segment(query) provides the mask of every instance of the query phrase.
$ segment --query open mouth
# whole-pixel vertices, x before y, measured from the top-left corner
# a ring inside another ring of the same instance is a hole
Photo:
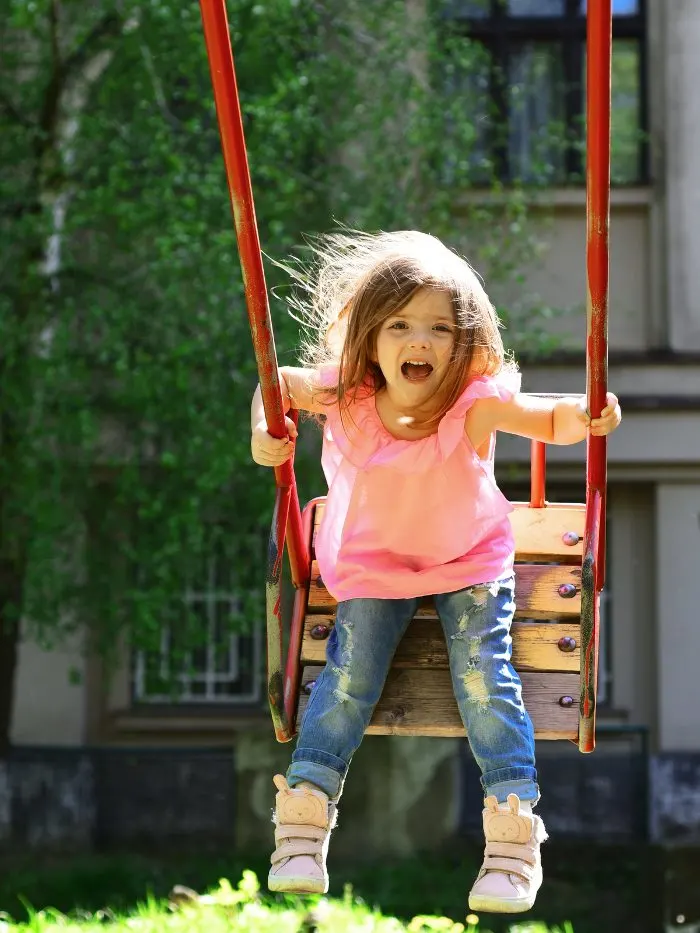
[[[409,381],[414,382],[421,382],[427,380],[433,372],[433,366],[429,363],[422,361],[406,361],[401,366],[402,375]]]

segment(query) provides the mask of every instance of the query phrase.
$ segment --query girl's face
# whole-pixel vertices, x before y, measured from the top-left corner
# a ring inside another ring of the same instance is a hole
[[[388,394],[395,404],[413,407],[434,396],[450,364],[455,337],[455,323],[451,299],[446,292],[422,289],[413,296],[406,306],[381,324],[377,335],[374,360],[379,366],[386,380]]]

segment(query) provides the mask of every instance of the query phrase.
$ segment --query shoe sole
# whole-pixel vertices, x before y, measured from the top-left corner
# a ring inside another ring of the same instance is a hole
[[[323,879],[312,879],[300,877],[268,876],[268,889],[272,892],[302,894],[325,894],[328,890],[328,882]]]
[[[520,913],[530,910],[534,905],[535,901],[535,897],[522,898],[516,899],[501,899],[494,897],[490,897],[483,895],[470,895],[468,901],[470,909],[476,912],[497,913]]]

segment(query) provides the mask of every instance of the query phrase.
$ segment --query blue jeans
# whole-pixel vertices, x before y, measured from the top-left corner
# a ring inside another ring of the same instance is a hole
[[[455,696],[474,757],[481,771],[484,796],[493,794],[504,803],[509,793],[516,793],[521,799],[536,802],[539,798],[535,760],[534,732],[530,718],[523,704],[520,679],[512,666],[510,629],[515,607],[513,577],[496,583],[479,585],[433,597],[446,639]],[[338,603],[336,623],[327,642],[327,664],[313,687],[287,777],[290,787],[307,780],[333,798],[339,797],[352,756],[358,747],[380,697],[394,653],[417,608],[418,599],[377,599],[357,598]]]

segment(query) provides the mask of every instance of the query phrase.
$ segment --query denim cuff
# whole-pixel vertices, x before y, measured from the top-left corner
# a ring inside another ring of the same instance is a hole
[[[499,804],[506,803],[509,794],[516,794],[520,800],[536,803],[540,797],[536,769],[527,767],[502,768],[486,773],[480,778],[485,797],[491,795],[496,796]]]
[[[327,794],[329,798],[334,799],[340,796],[347,771],[347,767],[344,761],[331,754],[319,750],[307,748],[297,748],[293,754],[292,761],[286,776],[288,784],[292,787],[304,781],[311,783]]]
[[[529,802],[534,805],[539,801],[540,797],[538,784],[524,779],[505,782],[501,782],[491,785],[484,789],[484,796],[495,796],[499,804],[505,804],[509,794],[514,794],[523,802]]]

